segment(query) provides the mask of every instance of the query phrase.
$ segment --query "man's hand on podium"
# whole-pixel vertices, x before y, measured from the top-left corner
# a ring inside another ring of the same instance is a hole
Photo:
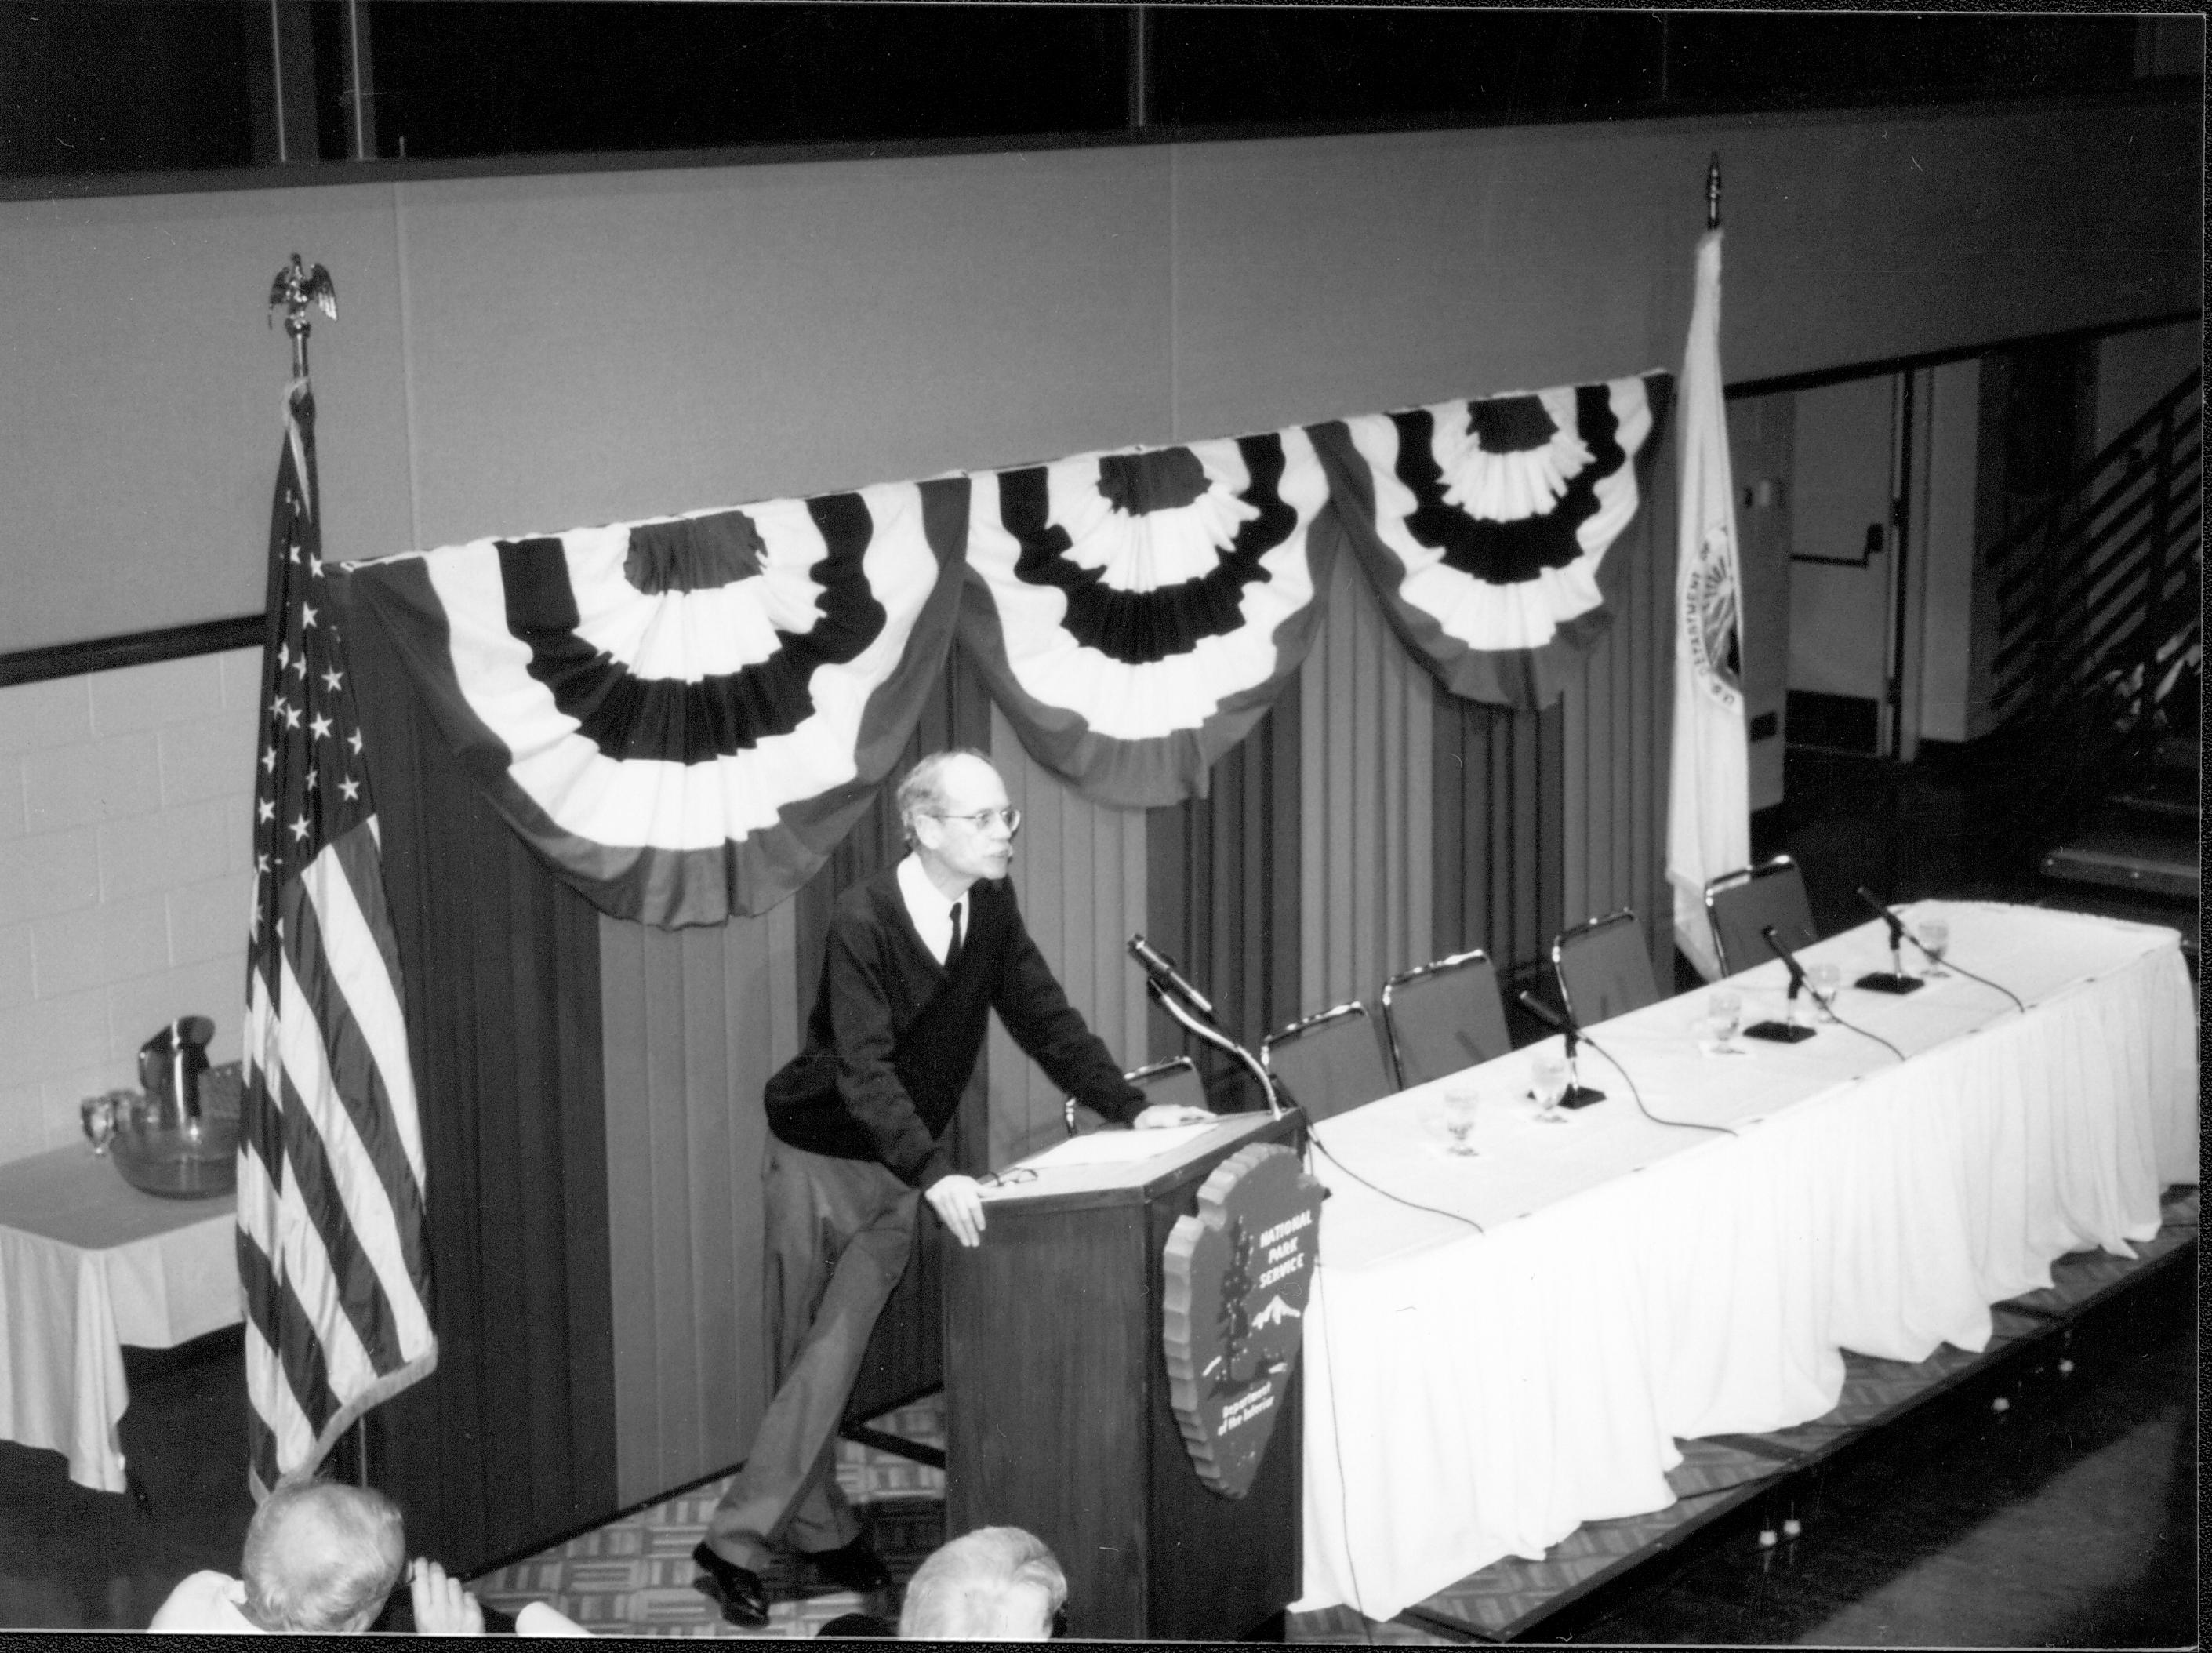
[[[956,1174],[941,1178],[925,1191],[925,1197],[961,1245],[971,1248],[978,1246],[986,1223],[980,1183],[973,1178]]]
[[[1133,1122],[1135,1129],[1158,1128],[1211,1122],[1217,1117],[1210,1110],[1185,1104],[1161,1103],[1148,1106],[1137,1115]]]

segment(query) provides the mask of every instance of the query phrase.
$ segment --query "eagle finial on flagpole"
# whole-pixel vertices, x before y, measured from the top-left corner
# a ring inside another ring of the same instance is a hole
[[[273,280],[268,300],[270,325],[279,306],[284,307],[287,332],[293,343],[293,369],[295,380],[304,380],[307,374],[307,339],[312,325],[307,316],[309,308],[319,306],[333,320],[337,314],[335,285],[326,268],[320,264],[306,265],[296,251],[287,266],[281,268]]]
[[[1705,227],[1708,231],[1719,229],[1721,222],[1720,204],[1722,182],[1720,159],[1717,151],[1711,155],[1705,184],[1706,211]]]

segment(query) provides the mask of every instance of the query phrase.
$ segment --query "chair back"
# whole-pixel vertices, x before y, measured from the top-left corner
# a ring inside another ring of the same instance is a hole
[[[1511,1048],[1495,966],[1481,950],[1471,950],[1412,969],[1389,978],[1382,990],[1382,1018],[1399,1089],[1407,1088],[1508,1053]]]
[[[1391,1093],[1395,1088],[1364,1006],[1356,1000],[1304,1018],[1264,1039],[1261,1047],[1261,1060],[1281,1090],[1314,1121],[1326,1119]]]
[[[1190,1056],[1182,1055],[1146,1066],[1123,1075],[1145,1095],[1145,1104],[1184,1104],[1202,1109],[1208,1107],[1200,1078]],[[1083,1126],[1093,1130],[1104,1122],[1091,1109],[1080,1105],[1072,1096],[1064,1099],[1064,1115],[1068,1134],[1087,1133]]]
[[[1706,884],[1704,895],[1721,971],[1725,976],[1748,969],[1777,956],[1762,933],[1770,925],[1793,951],[1808,946],[1819,939],[1813,921],[1802,869],[1788,854],[1779,854],[1753,867],[1721,876]]]
[[[1625,909],[1604,917],[1593,919],[1563,933],[1553,944],[1552,958],[1561,996],[1570,1015],[1579,1025],[1591,1025],[1656,1001],[1660,997],[1644,933],[1633,910]]]

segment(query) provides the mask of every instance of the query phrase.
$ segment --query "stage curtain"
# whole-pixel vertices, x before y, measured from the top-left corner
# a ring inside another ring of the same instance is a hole
[[[1358,999],[1379,1018],[1381,984],[1389,975],[1432,958],[1431,726],[1437,692],[1433,678],[1394,636],[1373,595],[1346,560],[1340,562],[1322,633],[1302,673],[1299,802],[1300,972],[1297,1015],[1309,1015],[1340,1003]]]
[[[368,1415],[370,1478],[401,1504],[411,1548],[461,1572],[529,1550],[617,1508],[597,912],[544,868],[464,777],[457,757],[429,726],[376,618],[358,603],[343,616],[353,654],[356,695],[381,822],[384,867],[404,977],[404,1003],[423,1130],[434,1318],[441,1352],[435,1373]]]
[[[1206,795],[1146,812],[1146,934],[1214,1004],[1219,1024],[1255,1054],[1264,1035],[1297,1016],[1300,972],[1299,878],[1301,831],[1299,800],[1301,696],[1288,692],[1279,698],[1244,741],[1214,763]],[[1257,1085],[1237,1064],[1193,1040],[1165,1012],[1148,1005],[1149,1054],[1155,1060],[1188,1053],[1198,1062],[1212,1107],[1225,1112],[1262,1105]]]

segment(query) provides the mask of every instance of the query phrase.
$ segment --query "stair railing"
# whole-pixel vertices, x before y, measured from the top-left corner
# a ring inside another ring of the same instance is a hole
[[[1996,646],[1992,659],[1992,702],[2001,726],[2025,734],[2049,726],[2110,731],[2100,752],[2079,754],[2098,761],[2139,754],[2154,742],[2166,702],[2201,660],[2202,492],[2202,374],[2193,370],[1984,554],[1998,572]]]

